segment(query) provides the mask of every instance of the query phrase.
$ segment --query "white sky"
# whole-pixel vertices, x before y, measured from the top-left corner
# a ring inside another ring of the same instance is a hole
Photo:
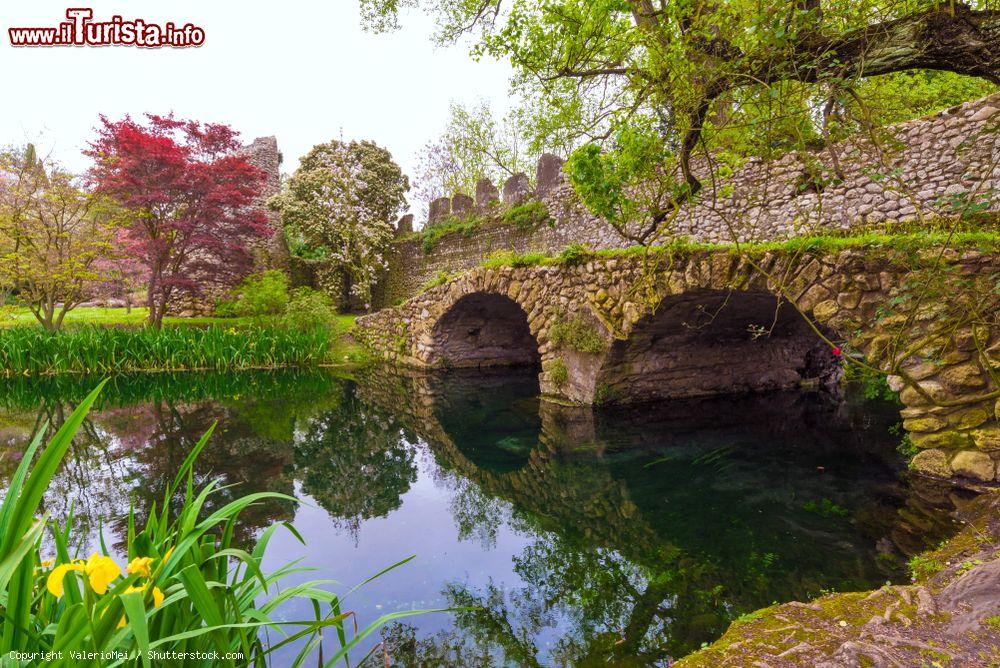
[[[315,144],[334,138],[370,139],[389,149],[411,179],[419,150],[442,131],[450,100],[470,102],[483,97],[501,112],[507,109],[509,67],[504,63],[470,60],[465,47],[435,48],[430,39],[434,26],[430,19],[419,13],[408,14],[400,31],[383,36],[361,31],[356,0],[327,0],[319,2],[242,0],[147,0],[78,2],[34,0],[3,4],[0,41],[0,146],[34,141],[42,155],[50,154],[72,170],[85,170],[88,160],[79,153],[93,136],[99,112],[112,117],[174,111],[179,117],[231,124],[246,142],[257,136],[276,135],[284,158],[283,171],[293,171],[300,156]],[[189,49],[114,47],[11,48],[7,34],[8,27],[54,26],[64,19],[67,6],[94,8],[94,20],[107,20],[115,14],[157,23],[192,23],[205,29],[206,41],[202,47]]]

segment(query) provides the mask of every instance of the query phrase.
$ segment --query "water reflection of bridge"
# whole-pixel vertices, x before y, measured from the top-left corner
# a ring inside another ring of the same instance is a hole
[[[408,431],[428,444],[440,465],[475,483],[486,496],[505,499],[541,533],[553,532],[578,549],[613,550],[645,572],[643,590],[615,592],[631,601],[631,610],[613,647],[628,656],[657,628],[672,652],[687,651],[699,641],[722,632],[735,611],[749,611],[779,600],[807,599],[832,582],[859,590],[902,575],[902,561],[943,529],[932,506],[941,501],[941,491],[930,491],[930,500],[904,494],[897,481],[885,423],[851,410],[849,405],[824,405],[800,394],[676,403],[638,413],[609,415],[584,407],[559,405],[537,399],[537,383],[531,375],[517,376],[508,372],[502,375],[443,376],[374,372],[358,386],[363,399],[393,412]],[[803,509],[824,499],[835,511],[809,512]]]

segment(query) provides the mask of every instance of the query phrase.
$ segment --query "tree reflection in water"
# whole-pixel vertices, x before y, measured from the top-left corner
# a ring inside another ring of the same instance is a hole
[[[93,540],[103,522],[119,545],[125,530],[121,521],[131,501],[144,513],[161,504],[165,486],[202,434],[217,421],[216,432],[195,466],[199,484],[213,479],[225,488],[211,502],[217,508],[237,495],[264,490],[305,494],[329,515],[328,532],[349,534],[363,559],[376,559],[359,538],[366,522],[393,517],[422,474],[448,505],[457,543],[474,543],[483,555],[523,538],[510,554],[514,577],[470,584],[455,578],[472,564],[441,561],[433,580],[447,603],[461,608],[450,627],[427,634],[417,626],[391,625],[384,633],[386,651],[395,665],[662,665],[719,636],[735,617],[777,601],[807,599],[824,588],[865,589],[905,577],[904,560],[951,530],[942,511],[947,492],[917,487],[903,476],[888,427],[898,420],[893,406],[880,410],[792,394],[684,402],[612,412],[556,406],[539,400],[536,377],[515,374],[436,377],[372,374],[357,384],[322,373],[281,373],[152,375],[115,379],[80,433],[47,498],[48,510],[64,519],[72,502],[77,524]],[[10,380],[0,391],[0,467],[9,476],[29,435],[47,419],[56,427],[95,379]],[[270,501],[243,515],[237,534],[248,545],[264,526],[297,517],[295,504]]]

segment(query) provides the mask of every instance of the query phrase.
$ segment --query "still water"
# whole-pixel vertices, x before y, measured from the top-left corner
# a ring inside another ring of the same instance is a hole
[[[371,665],[427,666],[663,665],[718,637],[734,618],[771,603],[807,599],[828,590],[857,590],[905,580],[908,557],[938,542],[953,529],[947,506],[950,491],[911,482],[896,451],[898,414],[894,406],[800,393],[666,403],[639,409],[594,411],[539,402],[533,374],[406,376],[372,374],[354,382],[323,373],[279,373],[147,375],[114,379],[83,427],[46,500],[50,513],[65,518],[72,503],[79,533],[120,547],[130,501],[143,511],[156,503],[195,442],[215,421],[219,425],[196,465],[199,480],[233,485],[214,499],[216,507],[241,494],[265,490],[294,494],[302,501],[265,503],[245,513],[238,534],[247,545],[272,522],[290,521],[305,539],[305,547],[284,531],[273,539],[265,571],[296,559],[316,570],[298,579],[335,578],[345,590],[407,556],[414,560],[364,586],[345,601],[363,625],[386,613],[417,608],[468,607],[468,611],[413,616],[385,628],[359,655],[381,641]],[[47,419],[57,425],[94,382],[83,379],[7,380],[0,387],[0,475],[9,478],[30,435]],[[284,610],[287,619],[310,617],[306,608]]]

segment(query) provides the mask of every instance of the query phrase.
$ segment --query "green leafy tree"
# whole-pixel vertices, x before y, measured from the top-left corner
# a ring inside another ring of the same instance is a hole
[[[450,106],[448,120],[444,131],[438,139],[425,146],[420,155],[417,179],[417,195],[424,202],[438,197],[449,196],[459,192],[473,193],[478,179],[485,178],[496,184],[519,172],[530,172],[531,164],[520,120],[515,114],[498,120],[487,102],[481,101],[469,107],[453,102]]]
[[[57,165],[46,165],[37,158],[33,145],[0,155],[0,283],[13,287],[22,301],[46,330],[53,332],[60,330],[66,314],[87,298],[89,289],[102,278],[101,263],[112,255],[112,245],[116,224],[115,209],[107,199],[84,190],[73,175]]]
[[[269,200],[269,206],[280,213],[293,255],[317,262],[320,281],[325,289],[337,298],[349,295],[368,305],[378,270],[385,267],[385,253],[393,235],[393,220],[405,206],[409,182],[388,151],[369,141],[347,143],[335,140],[315,146],[301,161],[300,166],[286,182],[282,193]]]
[[[470,35],[474,41],[473,53],[509,60],[515,68],[514,84],[548,120],[538,119],[534,131],[562,137],[587,137],[615,146],[624,128],[651,130],[664,147],[664,162],[656,165],[657,190],[670,197],[652,208],[659,227],[670,221],[670,205],[678,206],[701,190],[705,175],[693,165],[695,151],[782,152],[880,121],[878,110],[903,107],[889,98],[914,100],[913,92],[900,86],[879,86],[880,79],[905,73],[939,71],[952,74],[936,81],[921,82],[928,90],[963,76],[1000,84],[1000,33],[993,28],[1000,16],[992,0],[942,4],[917,0],[790,0],[774,4],[742,0],[671,2],[664,0],[555,0],[548,2],[493,0],[428,0],[420,4],[437,17],[441,42],[453,42]],[[362,0],[363,16],[372,29],[391,29],[401,8],[419,4],[413,0]],[[625,157],[620,164],[641,167],[639,174],[618,174],[615,178],[638,182],[655,167]],[[967,91],[973,95],[984,89],[978,84]]]

